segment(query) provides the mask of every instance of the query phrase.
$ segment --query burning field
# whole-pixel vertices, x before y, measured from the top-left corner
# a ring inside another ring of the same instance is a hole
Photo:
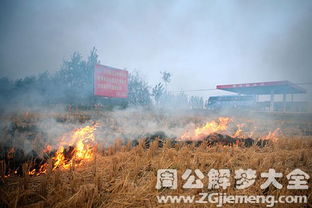
[[[307,178],[308,189],[288,189],[287,174],[294,170],[299,169],[311,177],[312,171],[312,147],[311,124],[308,120],[292,119],[284,120],[280,119],[256,118],[252,116],[238,117],[213,116],[188,114],[165,114],[157,112],[144,113],[135,111],[128,112],[94,112],[41,114],[29,113],[4,117],[2,121],[0,171],[1,175],[0,198],[0,207],[178,207],[217,207],[214,203],[165,203],[158,200],[160,196],[194,196],[203,193],[220,193],[227,195],[261,195],[265,196],[302,195],[307,196],[307,204],[277,204],[273,207],[310,207],[312,202],[311,189],[311,179]],[[210,180],[208,176],[211,169],[215,170],[228,169],[231,173],[228,187],[209,187]],[[240,169],[256,171],[254,184],[242,190],[235,186],[237,181],[234,172]],[[178,178],[176,187],[157,187],[158,179],[158,171],[163,169],[176,170]],[[276,180],[283,186],[277,188],[272,185],[264,188],[259,188],[267,180],[260,174],[269,170],[270,168],[284,175]],[[189,188],[185,186],[187,180],[184,176],[188,169],[194,171],[201,181],[202,187]],[[249,207],[252,205],[240,203],[239,207]],[[265,202],[256,206],[265,207]],[[223,204],[226,208],[232,204]]]

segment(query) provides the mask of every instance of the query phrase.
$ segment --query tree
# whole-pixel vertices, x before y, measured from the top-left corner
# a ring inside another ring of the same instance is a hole
[[[162,80],[166,83],[170,83],[171,81],[171,73],[164,71],[165,72],[161,72],[162,78]]]
[[[156,104],[159,104],[160,102],[161,97],[164,95],[165,91],[163,84],[161,82],[156,85],[155,86],[152,90],[152,96],[154,97]]]
[[[165,90],[167,90],[167,86],[171,81],[171,73],[164,71],[165,72],[160,72],[162,76],[162,79],[165,84]]]
[[[83,60],[81,54],[75,51],[69,61],[64,61],[62,67],[57,73],[55,77],[55,81],[61,89],[60,89],[59,93],[62,93],[62,96],[66,103],[84,103],[88,102],[91,98],[93,94],[93,71],[96,63],[98,63],[98,56],[95,48],[93,48],[87,60],[88,61]]]
[[[144,106],[152,104],[151,103],[150,94],[148,85],[137,72],[134,72],[129,74],[128,91],[128,100],[129,104],[136,105],[140,105]]]

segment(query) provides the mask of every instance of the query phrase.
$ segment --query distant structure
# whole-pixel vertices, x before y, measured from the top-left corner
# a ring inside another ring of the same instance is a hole
[[[246,100],[246,96],[250,98],[251,95],[254,99],[254,103],[250,104],[255,110],[274,111],[284,112],[289,111],[297,112],[306,110],[307,103],[305,102],[294,101],[294,94],[301,94],[306,93],[305,89],[289,81],[274,81],[270,82],[265,82],[249,83],[239,84],[217,85],[216,87],[217,89],[240,94],[236,96],[236,106],[239,105],[239,96],[242,96],[242,100]],[[265,102],[261,102],[258,98],[262,95],[266,95],[270,96],[270,100]],[[282,95],[282,102],[275,102],[275,95]],[[290,101],[287,101],[287,95],[290,95],[291,98]]]

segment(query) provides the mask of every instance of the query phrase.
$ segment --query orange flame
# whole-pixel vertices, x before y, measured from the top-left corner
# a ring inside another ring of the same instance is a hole
[[[68,169],[71,165],[72,164],[76,164],[76,162],[79,162],[83,160],[85,161],[93,159],[95,139],[94,132],[96,128],[95,126],[85,126],[87,127],[77,129],[73,131],[69,144],[63,141],[62,143],[63,145],[59,147],[55,157],[52,159],[55,161],[54,166],[54,170],[55,168],[59,168]],[[64,145],[69,145],[75,149],[68,153],[71,154],[71,158],[69,160],[65,158],[64,152],[66,151]]]
[[[226,134],[234,138],[244,138],[253,136],[254,134],[253,130],[249,132],[243,132],[243,127],[247,124],[243,123],[235,124],[231,118],[227,117],[221,117],[216,120],[210,121],[200,127],[186,131],[179,139],[180,140],[201,140],[205,138],[207,136],[211,134],[216,133]],[[278,136],[279,136],[281,132],[279,128],[271,132],[271,131],[265,136],[260,137],[257,139],[264,140],[269,140],[275,142],[278,140]],[[236,126],[235,130],[231,127],[233,127]]]
[[[278,136],[282,134],[281,130],[279,129],[281,128],[279,128],[275,129],[272,133],[271,130],[268,134],[268,135],[261,137],[260,138],[260,139],[265,140],[269,140],[274,142],[278,141]]]
[[[237,129],[233,136],[235,138],[236,138],[242,135],[243,131],[242,128],[244,125],[245,124],[237,124]]]
[[[218,132],[222,132],[227,130],[229,122],[231,121],[231,119],[227,117],[222,117],[218,118],[218,121],[214,121],[208,122],[203,126],[195,129],[196,130],[186,132],[181,136],[181,140],[199,140],[203,138],[203,137],[212,133]]]
[[[52,159],[53,165],[53,170],[58,168],[59,169],[68,169],[72,166],[78,166],[81,162],[86,161],[91,161],[94,157],[95,137],[94,132],[97,126],[91,125],[81,128],[75,129],[69,134],[64,135],[60,139],[61,141],[59,146],[55,155]],[[44,163],[46,164],[41,165],[38,172],[35,168],[27,173],[30,175],[39,175],[47,172],[48,163]],[[47,153],[51,151],[52,147],[48,144],[43,151]],[[67,139],[70,142],[66,142]]]

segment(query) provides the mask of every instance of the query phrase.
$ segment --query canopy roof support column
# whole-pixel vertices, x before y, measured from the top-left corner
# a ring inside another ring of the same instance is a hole
[[[284,92],[283,97],[283,112],[286,112],[286,95]]]
[[[273,90],[270,95],[270,112],[273,112],[274,110],[274,95]]]

